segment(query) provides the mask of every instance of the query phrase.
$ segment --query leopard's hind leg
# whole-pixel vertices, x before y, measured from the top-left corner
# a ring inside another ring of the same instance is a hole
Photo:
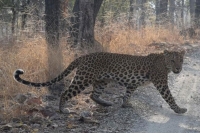
[[[105,87],[107,86],[107,82],[103,81],[105,80],[101,80],[99,81],[95,81],[93,84],[93,90],[94,90],[90,97],[91,97],[92,100],[99,104],[103,106],[110,106],[114,103],[107,101],[103,100],[105,99],[100,98],[100,96],[103,92]]]
[[[73,80],[68,89],[61,94],[59,106],[59,111],[62,113],[70,113],[66,111],[65,112],[64,108],[66,101],[77,95],[92,83],[92,80],[84,79],[83,76],[75,76]]]

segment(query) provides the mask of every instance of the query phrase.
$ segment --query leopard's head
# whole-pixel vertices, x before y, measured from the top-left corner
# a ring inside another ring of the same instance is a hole
[[[164,53],[165,60],[166,66],[169,70],[169,71],[173,71],[173,73],[177,74],[181,72],[182,68],[183,61],[183,57],[185,53],[185,52],[184,50],[178,51],[171,51],[165,50]]]

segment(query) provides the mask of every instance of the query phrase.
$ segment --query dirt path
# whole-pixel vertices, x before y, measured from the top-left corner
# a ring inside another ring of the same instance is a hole
[[[93,117],[98,120],[100,124],[99,125],[91,124],[80,124],[79,127],[73,130],[67,130],[68,132],[101,133],[200,133],[200,70],[200,44],[191,46],[186,46],[189,51],[186,55],[184,61],[183,69],[181,73],[177,75],[173,74],[169,74],[169,86],[173,96],[175,97],[176,101],[179,106],[184,107],[188,109],[187,113],[180,115],[175,113],[171,110],[167,104],[161,97],[157,90],[153,86],[149,86],[144,88],[139,88],[134,94],[131,101],[133,108],[119,108],[120,101],[120,97],[115,101],[116,105],[115,107],[108,108],[108,115],[99,116]],[[115,97],[121,94],[118,89],[118,94],[116,93],[110,97]]]
[[[168,109],[165,109],[169,107],[164,107],[164,109],[160,110],[160,113],[156,115],[152,115],[149,117],[147,125],[145,127],[147,132],[150,133],[168,133],[172,132],[177,133],[195,133],[200,132],[200,79],[200,50],[198,49],[193,53],[189,53],[186,57],[184,65],[184,68],[182,72],[178,77],[174,79],[175,81],[173,85],[171,85],[171,90],[178,104],[183,107],[186,107],[188,110],[186,114],[180,115],[175,114]]]

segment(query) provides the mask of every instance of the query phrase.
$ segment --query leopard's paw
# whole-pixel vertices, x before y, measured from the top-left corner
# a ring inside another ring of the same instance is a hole
[[[188,111],[187,110],[186,108],[179,108],[173,111],[176,113],[181,114],[182,114]]]
[[[130,103],[123,103],[122,106],[122,108],[132,108],[132,104]]]

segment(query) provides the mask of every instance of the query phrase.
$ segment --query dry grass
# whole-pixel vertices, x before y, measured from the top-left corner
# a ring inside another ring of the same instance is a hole
[[[1,87],[0,92],[0,96],[1,100],[0,107],[1,105],[0,114],[0,118],[7,119],[14,117],[20,114],[24,114],[24,112],[19,113],[20,111],[19,105],[15,100],[15,96],[18,94],[22,94],[31,93],[37,96],[39,96],[48,93],[47,89],[44,89],[38,90],[32,87],[25,86],[14,81],[13,76],[13,72],[17,69],[21,68],[21,69],[25,70],[25,74],[22,77],[30,81],[37,82],[47,81],[50,74],[53,75],[57,75],[56,71],[57,72],[63,71],[61,69],[56,67],[58,65],[54,65],[54,71],[49,72],[48,67],[48,55],[55,55],[50,64],[54,64],[58,63],[58,59],[60,59],[60,57],[56,56],[54,51],[49,49],[47,46],[45,39],[41,37],[36,37],[38,38],[30,39],[26,38],[20,39],[24,41],[16,42],[12,45],[6,46],[3,44],[1,44],[0,51],[1,54],[0,59],[0,75],[1,73],[0,84]],[[73,56],[70,56],[69,58],[65,58],[64,62],[63,67],[66,65],[71,62]],[[67,50],[61,52],[66,56],[68,57],[69,52],[68,53]],[[64,47],[63,44],[62,47]]]
[[[57,70],[48,72],[48,56],[50,52],[53,55],[51,50],[48,49],[45,39],[42,37],[38,37],[33,39],[29,39],[24,37],[21,42],[16,42],[10,46],[4,46],[4,44],[1,44],[0,51],[0,72],[1,76],[0,81],[0,94],[1,102],[0,117],[4,120],[19,116],[24,114],[21,109],[20,106],[14,98],[16,94],[21,93],[25,93],[29,92],[33,93],[38,96],[42,95],[47,93],[47,89],[36,90],[35,88],[28,87],[21,84],[17,83],[13,80],[13,73],[16,69],[20,68],[26,71],[23,77],[28,80],[36,82],[40,82],[48,80],[49,73],[55,75],[64,69],[56,68],[52,68]],[[174,29],[174,31],[167,29],[163,28],[149,27],[139,31],[132,29],[124,25],[112,24],[103,28],[96,27],[96,38],[108,51],[112,52],[134,54],[138,54],[147,52],[147,48],[150,43],[157,42],[183,43],[183,39],[178,34],[178,30]],[[67,51],[65,40],[61,42],[61,55],[65,58],[61,58],[63,67],[66,67],[73,59],[76,53]],[[58,56],[54,56],[51,60],[55,61],[57,63]]]
[[[27,74],[23,77],[33,81],[44,80],[46,79],[46,73],[45,69],[47,68],[45,64],[46,64],[47,60],[46,52],[46,48],[44,44],[44,39],[36,39],[34,40],[30,40],[25,42],[17,43],[16,43],[12,46],[1,46],[0,50],[1,52],[0,60],[1,66],[0,64],[1,72],[0,84],[1,88],[1,94],[3,107],[1,111],[1,114],[5,114],[2,116],[5,118],[19,114],[19,112],[13,112],[12,110],[17,108],[16,104],[17,104],[15,100],[14,101],[14,96],[18,93],[24,93],[28,92],[35,93],[37,94],[38,92],[32,89],[30,91],[30,87],[24,86],[17,83],[13,80],[13,73],[15,69],[21,68],[25,70]],[[41,89],[42,93],[45,91]],[[36,71],[33,70],[35,69]]]
[[[157,43],[163,42],[173,44],[180,44],[184,43],[183,36],[182,38],[179,34],[179,29],[178,31],[175,27],[173,30],[162,27],[158,28],[159,27],[147,27],[143,29],[139,30],[136,30],[125,25],[111,24],[110,25],[103,28],[104,29],[97,28],[98,34],[96,38],[102,44],[108,49],[112,52],[122,53],[135,54],[139,54],[148,52],[147,48],[149,44],[156,42]]]

